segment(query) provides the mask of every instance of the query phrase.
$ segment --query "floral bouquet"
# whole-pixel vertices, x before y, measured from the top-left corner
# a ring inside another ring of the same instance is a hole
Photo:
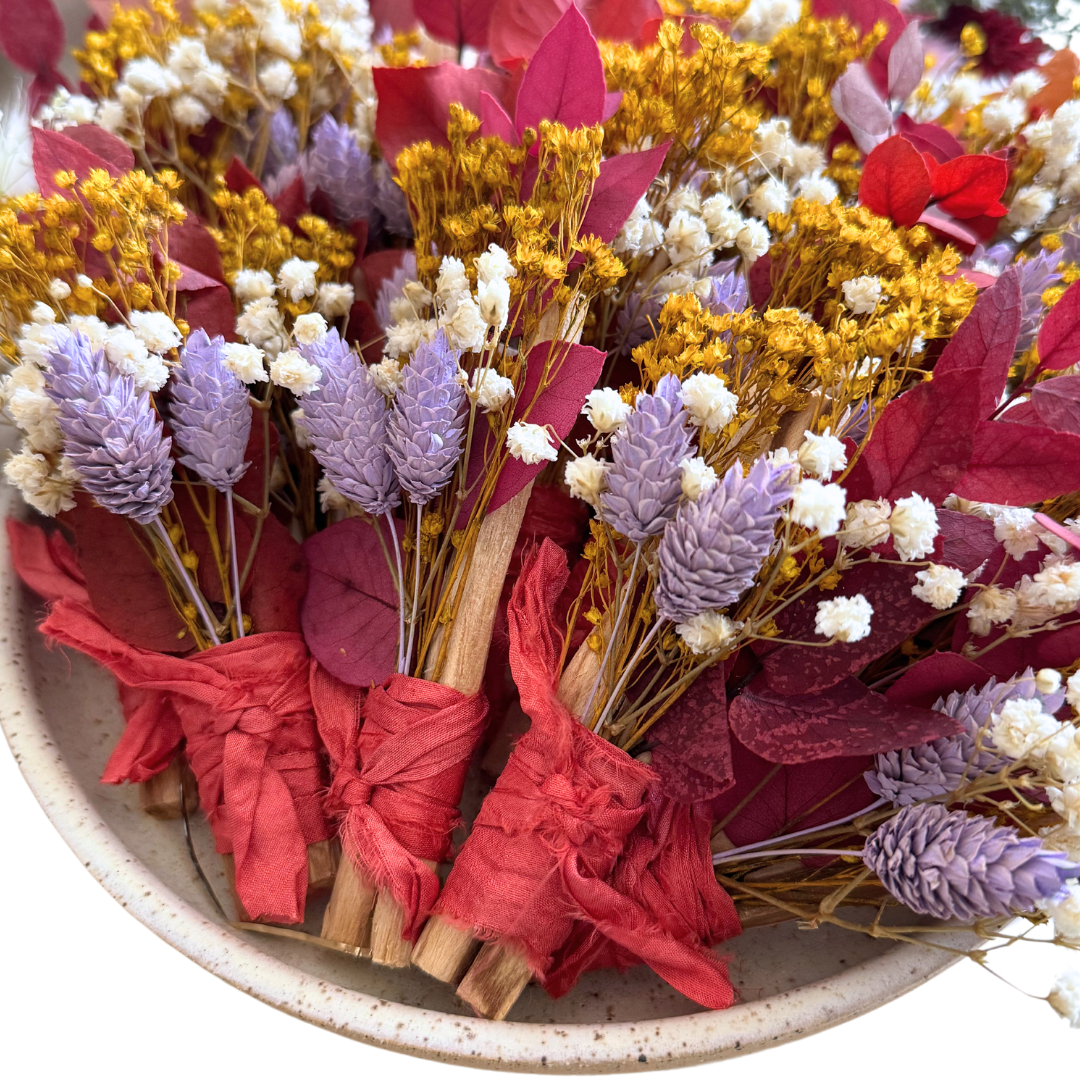
[[[959,6],[922,16],[880,0],[600,0],[583,4],[221,0],[92,6],[75,89],[61,71],[63,30],[49,0],[33,0],[24,20],[0,19],[0,45],[33,80],[4,110],[0,216],[0,334],[5,412],[23,439],[4,469],[39,519],[8,522],[16,570],[48,604],[41,633],[96,659],[116,676],[126,723],[102,781],[141,784],[148,810],[186,817],[194,790],[233,879],[239,924],[253,932],[316,921],[295,937],[450,981],[480,1015],[503,1018],[529,979],[560,995],[587,969],[645,964],[702,1007],[723,1009],[736,999],[717,945],[748,928],[793,919],[941,949],[940,927],[968,929],[976,961],[1036,932],[1080,946],[1080,61],[1008,15]],[[1047,1000],[1080,1026],[1080,975],[1061,978]],[[467,783],[486,795],[465,836],[460,808]]]

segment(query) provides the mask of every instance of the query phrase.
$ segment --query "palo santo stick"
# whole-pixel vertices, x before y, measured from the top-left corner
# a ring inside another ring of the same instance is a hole
[[[505,1016],[531,977],[528,967],[518,955],[494,942],[486,943],[473,961],[479,944],[468,931],[453,927],[436,915],[429,919],[413,953],[413,964],[440,981],[451,983],[461,981],[458,992],[482,1016],[499,1019]],[[577,715],[587,700],[599,670],[600,656],[586,641],[578,649],[560,678],[559,697],[573,715]]]
[[[176,820],[182,816],[181,801],[181,780],[183,777],[183,789],[187,812],[192,815],[198,807],[198,790],[197,783],[181,753],[177,753],[164,770],[139,785],[140,804],[144,812],[160,820]]]
[[[470,697],[480,691],[486,666],[492,631],[506,574],[533,485],[531,481],[524,489],[483,521],[478,534],[471,564],[447,644],[441,672],[437,682]],[[404,913],[389,892],[380,889],[372,919],[372,958],[374,962],[398,967],[407,965],[414,951],[410,943],[401,939],[401,929],[404,925]],[[464,933],[466,951],[472,948],[471,935]],[[438,652],[437,641],[428,652],[432,656]],[[441,969],[447,961],[439,959],[435,962]]]
[[[358,870],[350,859],[342,858],[339,863],[330,899],[324,917],[321,932],[323,938],[366,950],[370,947],[371,915],[375,903],[376,889],[369,877]]]
[[[340,845],[335,837],[309,845],[307,849],[308,869],[308,894],[325,891],[331,887],[334,881],[340,857]]]

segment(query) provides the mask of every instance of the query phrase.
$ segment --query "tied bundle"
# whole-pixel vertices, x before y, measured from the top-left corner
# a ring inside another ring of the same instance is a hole
[[[80,94],[58,76],[52,0],[34,0],[34,19],[0,21],[2,51],[35,76],[26,99],[0,118],[0,359],[4,408],[22,436],[4,474],[49,526],[8,523],[15,568],[50,605],[41,630],[115,673],[126,724],[102,779],[137,784],[149,813],[185,818],[195,789],[247,919],[323,922],[315,945],[437,975],[483,1015],[504,1017],[529,979],[560,995],[585,971],[643,963],[700,1005],[722,1009],[735,998],[717,947],[741,931],[789,919],[919,943],[926,931],[891,907],[976,929],[981,963],[1016,939],[1001,920],[1017,914],[1068,944],[1080,940],[1080,407],[1077,57],[1049,50],[1011,17],[968,9],[917,21],[892,8],[871,25],[859,4],[692,3],[676,18],[598,4],[522,12],[516,0],[446,14],[419,0],[390,28],[357,4],[227,0],[181,12],[168,0],[115,10],[78,51]],[[453,851],[468,784],[487,793],[469,837]],[[1066,977],[1047,1000],[1080,1024],[1080,990]],[[441,62],[443,43],[480,51],[477,65]],[[311,897],[333,883],[325,912]]]

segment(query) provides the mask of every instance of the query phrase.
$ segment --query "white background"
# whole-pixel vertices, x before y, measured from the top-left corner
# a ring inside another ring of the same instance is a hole
[[[110,1077],[119,1080],[197,1080],[226,1077],[242,1080],[344,1080],[392,1071],[395,1080],[446,1080],[485,1075],[482,1071],[408,1058],[342,1038],[282,1014],[221,982],[156,938],[105,893],[56,834],[28,790],[5,744],[0,745],[0,1074],[7,1080]],[[927,985],[884,1008],[838,1028],[760,1054],[682,1071],[687,1080],[722,1069],[725,1080],[869,1076],[877,1080],[927,1080],[953,1073],[969,1080],[985,1069],[987,1076],[1029,1075],[1032,1069],[1073,1076],[1080,1053],[1080,1036],[1044,1003],[1024,996],[966,960]],[[1045,996],[1058,970],[1070,964],[1080,968],[1080,955],[1040,944],[1013,947],[994,966],[1028,992]]]

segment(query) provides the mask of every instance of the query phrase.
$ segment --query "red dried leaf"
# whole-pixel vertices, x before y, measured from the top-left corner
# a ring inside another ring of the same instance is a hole
[[[65,39],[65,26],[52,0],[22,0],[18,3],[7,0],[0,7],[0,47],[11,62],[23,70],[40,75],[50,75],[54,73],[64,53]]]
[[[421,0],[416,5],[416,15],[430,35],[438,40],[447,42],[459,48],[466,44],[482,50],[487,48],[488,29],[495,0]]]
[[[304,600],[308,584],[307,561],[303,549],[291,535],[285,525],[272,516],[266,519],[256,554],[245,610],[251,616],[255,632],[287,631],[301,632],[301,605]]]
[[[916,745],[961,730],[955,719],[931,710],[892,701],[870,690],[855,678],[847,678],[827,690],[795,695],[780,695],[763,686],[742,692],[731,703],[729,713],[732,730],[741,743],[768,760],[789,765],[830,758],[868,755]]]
[[[922,658],[913,665],[884,693],[890,701],[930,708],[942,697],[946,697],[954,691],[964,692],[974,686],[982,686],[990,677],[990,673],[979,665],[954,652],[937,652]]]
[[[931,195],[931,181],[927,165],[918,150],[902,136],[897,135],[887,139],[871,151],[864,164],[859,190],[859,201],[877,215],[889,218],[898,226],[912,226],[918,221]]]
[[[371,17],[377,27],[387,26],[395,32],[408,32],[415,29],[417,20],[413,0],[369,0],[368,8]]]
[[[168,252],[170,259],[179,263],[186,269],[197,272],[210,281],[225,284],[225,277],[219,249],[212,236],[194,215],[190,214],[185,220],[168,228]]]
[[[116,176],[134,169],[134,155],[132,149],[124,142],[114,135],[93,124],[82,124],[64,129],[64,135],[79,143],[108,163]]]
[[[889,57],[894,44],[907,24],[907,19],[890,0],[813,0],[811,11],[818,19],[832,19],[844,17],[864,35],[870,33],[877,22],[884,22],[888,29],[887,35],[875,48],[867,63],[867,69],[881,93],[886,93],[888,83],[887,66]]]
[[[627,42],[638,44],[642,42],[644,26],[651,20],[662,17],[662,10],[657,0],[592,0],[594,2],[582,5],[584,13],[597,40]]]
[[[959,156],[938,166],[932,177],[932,198],[939,210],[959,219],[965,219],[992,212],[997,208],[1008,181],[1008,168],[1005,160],[986,154]]]
[[[308,588],[302,604],[301,615],[304,636],[312,656],[334,676],[349,685],[366,686],[382,683],[395,669],[398,637],[398,599],[392,576],[373,524],[353,517],[314,534],[303,545],[309,568]],[[388,529],[380,522],[388,548],[391,542]]]
[[[989,674],[1001,679],[1009,678],[1029,667],[1037,670],[1044,667],[1069,668],[1080,655],[1080,626],[1074,624],[1057,630],[1042,631],[1029,637],[1016,637],[1008,638],[979,656],[978,662]],[[976,639],[977,646],[981,649],[1003,635],[995,633],[994,637]]]
[[[1009,267],[991,287],[982,293],[943,351],[934,369],[935,380],[944,374],[956,371],[967,371],[971,381],[979,381],[979,419],[989,417],[1000,400],[1015,353],[1020,330],[1022,311],[1021,292],[1018,271]]]
[[[1062,370],[1080,362],[1080,282],[1073,282],[1047,315],[1039,331],[1037,342],[1040,370]]]
[[[655,743],[652,763],[662,779],[665,794],[681,802],[699,802],[714,798],[735,784],[730,735],[728,724],[724,665],[720,664],[703,673],[652,730],[651,737]]]
[[[941,552],[938,559],[942,564],[957,568],[968,574],[976,570],[992,556],[998,547],[994,534],[994,526],[992,522],[966,514],[940,508],[937,513],[940,530]]]
[[[162,578],[136,537],[134,530],[139,529],[122,516],[113,514],[94,504],[88,496],[79,493],[76,507],[61,516],[61,521],[73,531],[79,562],[93,609],[107,628],[130,645],[154,651],[173,653],[187,653],[193,645],[190,636],[180,637],[184,624],[172,605]]]
[[[986,420],[977,429],[973,453],[967,469],[955,490],[962,498],[1014,505],[1024,505],[1050,499],[1075,490],[1080,476],[1080,435],[1027,425]]]
[[[304,180],[302,176],[298,176],[277,196],[271,200],[272,204],[277,211],[281,222],[291,229],[295,229],[298,219],[309,211],[309,207]],[[328,216],[333,220],[332,215],[323,214],[324,218]],[[362,252],[362,244],[357,248]]]
[[[566,439],[579,416],[586,396],[595,386],[601,374],[606,357],[603,352],[588,346],[542,341],[528,353],[524,383],[517,396],[514,419],[552,428],[559,439]],[[502,469],[488,508],[489,514],[508,502],[542,471],[546,461],[532,466],[509,456]],[[475,437],[468,471],[473,494],[462,506],[458,520],[465,521],[474,504],[479,485],[472,482],[484,469],[496,449],[489,434],[485,437]],[[544,370],[554,352],[547,388],[538,393]]]
[[[1032,391],[1030,401],[1009,410],[1003,416],[1015,422],[1044,425],[1055,430],[1080,434],[1080,375],[1061,376],[1036,384]],[[1025,419],[1015,415],[1025,406],[1030,406],[1030,412]]]
[[[885,497],[891,499],[905,497],[916,492],[938,505],[955,490],[972,457],[980,409],[979,397],[971,392],[970,371],[949,371],[928,382],[922,382],[892,401],[884,411],[846,484],[849,499]]]
[[[448,145],[446,135],[450,103],[459,103],[474,114],[479,115],[482,92],[488,92],[499,101],[503,99],[507,78],[501,74],[480,68],[464,69],[455,64],[445,63],[430,67],[389,68],[377,67],[372,71],[378,99],[376,136],[386,160],[393,164],[401,150],[415,142],[429,140],[436,145]]]
[[[234,302],[229,288],[187,267],[181,266],[181,271],[188,283],[184,289],[178,291],[180,314],[185,318],[192,330],[202,328],[210,337],[222,336],[228,341],[235,341],[235,327],[236,315]]]
[[[519,141],[512,119],[500,103],[490,94],[485,91],[480,94],[480,108],[479,117],[481,121],[481,135],[488,137],[494,136],[511,145],[516,145]]]
[[[123,171],[112,163],[100,157],[82,144],[62,133],[33,127],[32,131],[33,143],[32,156],[35,175],[42,195],[47,197],[56,194],[71,195],[68,190],[60,188],[55,184],[54,177],[59,171],[72,171],[80,181],[85,180],[93,169],[104,169],[114,176],[119,176]]]
[[[931,154],[937,162],[941,163],[963,154],[963,147],[951,133],[935,124],[931,123],[918,124],[905,114],[901,114],[896,120],[896,130],[911,142],[920,152]]]
[[[580,236],[595,235],[606,242],[612,241],[662,168],[670,142],[644,151],[624,153],[603,161],[580,230]]]
[[[572,5],[573,0],[495,0],[488,29],[488,46],[492,59],[497,65],[512,71],[531,58],[544,38]]]
[[[732,745],[735,786],[713,801],[714,820],[722,826],[724,834],[736,845],[750,844],[779,834],[826,823],[868,807],[875,800],[861,776],[873,763],[870,757],[837,758],[798,765],[778,766],[757,755],[734,740]]]
[[[241,194],[253,187],[264,192],[262,185],[258,179],[239,158],[234,156],[224,174],[224,179],[226,186],[230,191]]]
[[[576,7],[571,6],[541,42],[528,65],[516,100],[515,125],[520,134],[527,126],[538,130],[541,120],[557,121],[570,129],[598,124],[604,112],[606,82],[598,45],[583,17]]]

